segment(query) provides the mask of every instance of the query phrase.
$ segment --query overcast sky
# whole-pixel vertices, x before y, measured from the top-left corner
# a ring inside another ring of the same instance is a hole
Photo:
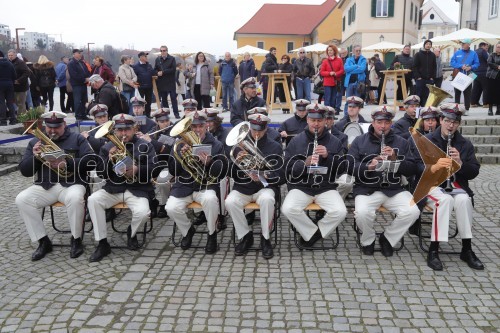
[[[27,31],[54,34],[62,34],[62,41],[66,43],[73,43],[79,47],[87,47],[87,43],[92,42],[99,47],[109,44],[116,48],[133,48],[139,50],[146,50],[166,44],[172,54],[179,48],[196,51],[200,50],[221,56],[225,51],[235,49],[237,44],[233,40],[234,32],[249,20],[264,3],[322,4],[325,0],[220,0],[214,1],[198,0],[163,1],[155,0],[83,1],[79,2],[48,0],[36,3],[25,3],[29,8],[15,1],[3,1],[0,17],[0,23],[9,25],[13,36],[15,36],[15,28],[24,27]],[[455,17],[450,13],[450,18],[458,19],[458,8],[454,0],[436,0],[447,14],[457,7]],[[52,35],[57,41],[61,40],[61,35]]]

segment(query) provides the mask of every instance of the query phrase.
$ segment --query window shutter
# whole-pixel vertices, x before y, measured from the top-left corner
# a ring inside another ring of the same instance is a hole
[[[413,3],[411,3],[410,19],[410,21],[413,21]]]
[[[351,9],[349,9],[348,12],[348,23],[350,26],[351,22]]]
[[[343,17],[342,30],[345,31],[345,16]]]
[[[376,17],[376,10],[377,0],[372,0],[371,3],[371,17]]]
[[[388,7],[388,17],[394,17],[394,0],[389,0]]]
[[[356,15],[356,3],[355,3],[352,8],[353,8],[353,17],[352,21],[354,22]]]

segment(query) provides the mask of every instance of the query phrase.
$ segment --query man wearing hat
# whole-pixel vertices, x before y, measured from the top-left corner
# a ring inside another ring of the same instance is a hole
[[[484,266],[472,250],[473,196],[474,194],[469,186],[469,181],[477,177],[479,173],[480,165],[475,156],[474,147],[470,140],[463,137],[458,130],[460,126],[461,118],[465,111],[464,105],[451,103],[441,104],[441,125],[438,130],[426,135],[428,139],[443,151],[447,152],[448,135],[451,135],[451,146],[449,152],[449,157],[441,158],[435,164],[430,166],[432,172],[436,175],[440,174],[447,175],[452,164],[452,160],[456,161],[461,167],[451,178],[452,192],[445,192],[446,182],[435,188],[428,195],[428,203],[434,206],[434,215],[432,221],[431,243],[429,250],[427,261],[428,266],[434,270],[442,270],[443,266],[438,254],[439,242],[448,242],[449,223],[451,212],[455,211],[457,227],[462,239],[462,248],[460,259],[466,262],[472,269],[483,270]],[[422,174],[426,166],[418,153],[416,157],[418,174]]]
[[[345,126],[351,122],[362,123],[366,123],[365,119],[364,119],[360,113],[360,109],[364,102],[362,98],[355,96],[351,96],[346,99],[347,109],[347,115],[343,118],[337,122],[333,125],[340,131],[344,131]]]
[[[273,223],[277,223],[277,221],[273,221],[276,193],[279,193],[279,186],[284,183],[284,178],[279,176],[283,165],[282,149],[281,145],[267,136],[267,126],[271,119],[265,115],[259,114],[248,115],[250,126],[250,131],[249,136],[256,146],[260,151],[268,164],[273,165],[272,170],[265,167],[261,169],[259,173],[248,173],[241,169],[239,165],[232,163],[230,167],[230,174],[234,181],[233,188],[226,200],[226,207],[233,221],[237,236],[240,241],[235,248],[235,255],[244,255],[253,244],[254,240],[253,233],[250,227],[244,212],[244,206],[251,202],[255,202],[260,206],[261,228],[260,246],[262,250],[262,256],[267,259],[273,258],[273,249],[270,240],[270,229]],[[248,153],[236,148],[234,152],[236,159],[241,158]],[[265,178],[264,183],[260,177]]]
[[[121,109],[120,102],[120,98],[114,86],[109,82],[104,80],[101,76],[97,74],[93,74],[89,79],[89,83],[91,87],[95,90],[94,94],[94,98],[92,102],[88,105],[88,108],[91,109],[97,104],[105,104],[107,107],[108,116],[111,118],[116,114],[120,113]]]
[[[307,112],[306,108],[310,103],[310,101],[303,99],[299,99],[294,102],[296,111],[293,117],[289,118],[283,122],[280,126],[278,130],[282,138],[284,138],[286,144],[296,135],[302,132],[306,128],[307,124],[307,117],[306,119]]]
[[[355,197],[355,213],[356,223],[362,234],[360,238],[363,255],[374,255],[376,234],[373,226],[377,209],[382,206],[397,216],[380,236],[379,240],[382,254],[387,257],[393,256],[393,246],[398,243],[408,229],[420,215],[420,211],[416,205],[410,206],[412,195],[402,187],[401,176],[409,177],[415,174],[416,167],[414,159],[409,150],[408,141],[395,134],[391,128],[394,113],[389,106],[384,105],[375,107],[371,114],[373,120],[368,132],[355,138],[350,147],[347,157],[349,170],[347,172],[355,178],[353,193]],[[400,162],[399,168],[395,172],[387,171],[376,171],[379,162],[385,160]],[[382,142],[382,132],[384,136],[384,142]]]
[[[450,62],[450,66],[454,68],[454,76],[460,72],[466,75],[469,75],[471,71],[475,71],[479,66],[479,59],[477,53],[470,49],[471,39],[466,38],[461,41],[462,49],[456,51],[452,57]],[[468,117],[468,111],[470,108],[471,103],[471,99],[472,83],[463,91],[465,111],[463,115]],[[455,97],[455,102],[456,104],[460,103],[462,92],[454,87]]]
[[[141,137],[144,133],[148,133],[156,127],[156,123],[151,119],[148,116],[144,115],[145,109],[147,105],[146,100],[141,97],[135,96],[131,98],[132,109],[135,117],[135,121],[138,129],[138,136]]]
[[[133,116],[126,114],[119,114],[113,117],[115,135],[123,142],[128,157],[120,161],[113,161],[117,153],[121,153],[112,141],[107,143],[100,150],[97,168],[98,172],[106,181],[102,189],[92,194],[88,199],[88,207],[93,226],[95,238],[99,243],[95,251],[88,260],[92,262],[96,262],[101,260],[110,253],[110,246],[107,240],[107,230],[105,214],[105,210],[112,207],[118,203],[123,202],[128,206],[132,213],[131,225],[127,229],[127,247],[131,250],[138,250],[139,246],[136,234],[142,224],[146,222],[150,214],[149,195],[154,189],[151,183],[151,174],[155,165],[155,154],[153,146],[135,135],[135,121]],[[118,169],[120,165],[124,167]]]
[[[173,218],[183,237],[181,243],[181,248],[185,250],[191,247],[193,237],[195,230],[186,214],[187,207],[191,202],[195,201],[200,203],[207,219],[208,231],[208,238],[204,253],[211,254],[217,252],[217,239],[216,224],[219,213],[219,200],[217,194],[219,184],[203,185],[195,181],[193,177],[181,164],[178,160],[174,160],[174,152],[170,151],[171,159],[175,163],[169,163],[168,167],[170,174],[176,177],[176,181],[173,183],[171,193],[166,205],[166,209],[169,216]],[[227,159],[224,154],[224,149],[222,143],[215,139],[213,135],[207,131],[207,117],[205,113],[201,111],[196,111],[189,117],[192,117],[191,130],[199,137],[202,144],[207,145],[211,145],[211,153],[202,152],[198,155],[200,163],[204,166],[207,173],[211,176],[218,178],[225,176],[227,171]],[[187,153],[189,146],[185,144],[179,146],[178,154],[182,156]]]
[[[137,76],[137,82],[140,84],[138,89],[141,97],[145,99],[145,112],[144,112],[147,117],[150,117],[151,111],[151,106],[153,90],[152,82],[153,78],[157,73],[148,61],[147,57],[149,53],[145,52],[139,52],[138,57],[139,61],[135,63],[132,67],[134,71]]]
[[[436,74],[436,67],[437,67],[435,54],[431,51],[432,45],[432,40],[425,40],[423,49],[416,53],[414,57],[414,61],[412,70],[413,72],[413,76],[416,82],[416,93],[420,98],[420,105],[423,106],[425,105],[429,94],[429,90],[426,85],[428,84],[433,85]]]
[[[256,107],[265,107],[266,103],[263,99],[257,96],[257,81],[255,77],[250,77],[242,82],[240,85],[240,89],[242,89],[243,93],[238,100],[234,102],[231,108],[231,113],[230,122],[232,126],[235,126],[241,122],[247,121],[247,111],[252,109]]]
[[[248,120],[248,116],[255,114],[260,114],[265,115],[269,117],[268,112],[266,107],[262,107],[256,107],[246,111],[247,118]],[[281,136],[279,132],[273,128],[272,128],[268,126],[267,134],[269,138],[278,142],[279,143],[281,143]]]
[[[341,142],[327,131],[325,126],[326,120],[326,110],[323,105],[311,104],[307,106],[307,128],[291,140],[285,151],[285,173],[288,180],[287,186],[289,191],[283,203],[282,211],[302,237],[301,243],[303,247],[312,247],[317,241],[330,235],[346,217],[347,212],[344,202],[336,189],[335,178],[340,171],[343,154],[343,148]],[[307,206],[314,202],[319,205],[326,213],[324,217],[315,224],[311,220],[304,211]]]
[[[186,117],[190,116],[193,112],[197,110],[198,103],[195,99],[189,98],[184,100],[183,100],[182,104],[184,113],[183,119]],[[176,119],[179,119],[180,117],[178,118],[176,115]]]
[[[73,49],[73,57],[70,61],[67,66],[69,77],[70,77],[69,81],[72,87],[73,93],[73,102],[74,104],[73,109],[77,120],[91,120],[86,116],[85,109],[85,105],[88,100],[87,89],[87,85],[86,85],[89,81],[90,73],[85,63],[82,58],[83,51],[79,49]]]
[[[155,60],[155,64],[154,68],[157,73],[158,77],[156,81],[158,92],[161,99],[161,106],[164,108],[169,108],[168,97],[169,95],[172,105],[172,110],[175,116],[180,118],[178,108],[176,89],[176,69],[177,67],[175,58],[168,54],[168,50],[167,46],[163,45],[160,48],[160,55]]]
[[[37,138],[33,138],[29,143],[19,166],[20,173],[26,177],[36,177],[34,184],[17,195],[16,202],[20,214],[26,225],[30,237],[33,242],[38,241],[40,245],[32,255],[32,261],[40,260],[48,253],[52,251],[52,244],[46,233],[43,221],[40,214],[40,209],[59,201],[65,204],[72,235],[70,257],[77,258],[83,253],[82,236],[82,225],[85,213],[86,174],[93,168],[94,155],[91,147],[85,138],[79,134],[70,131],[65,122],[66,114],[58,111],[45,112],[41,117],[45,123],[46,135],[61,149],[68,155],[62,157],[42,158],[44,147],[49,142],[42,142]]]
[[[402,118],[399,119],[393,126],[394,134],[398,135],[402,137],[407,140],[411,137],[409,130],[410,127],[414,127],[417,120],[417,108],[420,104],[420,98],[416,95],[409,96],[403,101],[405,110],[406,111]]]

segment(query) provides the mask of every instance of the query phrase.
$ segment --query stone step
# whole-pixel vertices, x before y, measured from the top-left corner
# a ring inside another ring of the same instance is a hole
[[[476,154],[476,157],[480,164],[499,164],[500,162],[500,154]]]
[[[4,164],[6,159],[4,155],[0,155],[0,165]]]
[[[0,165],[0,176],[2,176],[9,173],[14,172],[18,170],[18,165],[17,163],[15,164],[4,164]]]
[[[490,135],[489,136],[485,135],[466,135],[465,137],[471,141],[474,145],[479,144],[491,144],[493,145],[500,144],[500,136],[496,136]]]
[[[490,119],[463,119],[467,117],[462,117],[462,126],[466,126],[485,125],[490,125],[494,126],[496,125],[500,125],[500,118],[498,117],[497,117]]]
[[[466,125],[468,126],[462,126],[460,127],[460,131],[464,136],[473,135],[500,135],[500,126],[480,125],[470,125],[472,126]]]
[[[474,146],[476,154],[500,154],[500,145],[488,144],[475,144]]]

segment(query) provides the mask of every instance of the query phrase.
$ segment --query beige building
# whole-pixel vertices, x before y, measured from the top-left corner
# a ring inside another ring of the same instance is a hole
[[[500,21],[499,12],[500,0],[460,0],[460,16],[459,29],[466,28],[496,34],[500,34]]]

